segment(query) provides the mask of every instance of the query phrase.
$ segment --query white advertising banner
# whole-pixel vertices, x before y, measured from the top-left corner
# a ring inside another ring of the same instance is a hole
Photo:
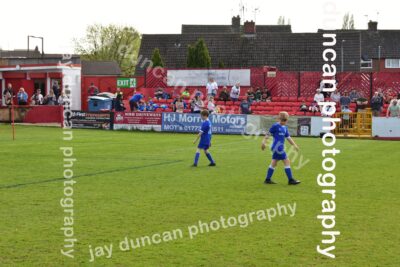
[[[372,136],[377,137],[385,137],[387,138],[400,137],[400,118],[394,117],[396,118],[377,117],[373,117],[372,126]]]
[[[204,86],[208,83],[208,78],[213,77],[219,86],[232,86],[239,82],[243,86],[250,86],[250,69],[211,69],[207,70],[167,70],[167,86],[177,86],[181,87],[188,86]]]

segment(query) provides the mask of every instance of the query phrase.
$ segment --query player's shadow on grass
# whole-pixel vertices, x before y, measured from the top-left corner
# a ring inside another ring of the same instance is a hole
[[[96,172],[79,175],[73,177],[73,179],[75,179],[85,177],[89,177],[97,175],[115,173],[130,170],[140,169],[152,167],[166,165],[178,163],[184,161],[182,160],[173,160],[175,161],[170,161],[157,163],[131,167],[121,168],[110,170]],[[53,182],[62,180],[66,179],[63,177],[59,177],[57,178],[53,178],[45,180],[28,182],[24,183],[15,184],[7,185],[0,186],[0,189],[7,189],[20,187],[30,185],[41,184]]]

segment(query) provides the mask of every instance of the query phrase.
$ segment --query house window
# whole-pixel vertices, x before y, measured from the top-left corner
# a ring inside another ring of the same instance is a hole
[[[385,62],[385,68],[400,68],[400,59],[386,59]]]
[[[372,67],[372,59],[370,60],[361,60],[360,65],[361,69],[371,69]]]

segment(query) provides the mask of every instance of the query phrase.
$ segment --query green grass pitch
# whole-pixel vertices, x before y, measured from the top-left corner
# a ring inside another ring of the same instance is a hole
[[[321,211],[321,201],[325,198],[316,182],[317,174],[322,171],[321,165],[323,145],[320,138],[293,138],[299,144],[304,159],[311,160],[305,167],[293,171],[296,178],[303,182],[298,186],[288,186],[281,163],[273,176],[278,185],[269,186],[262,184],[271,154],[260,150],[261,138],[214,135],[212,153],[218,167],[210,168],[205,156],[201,155],[199,168],[190,168],[196,147],[192,143],[195,135],[115,131],[74,130],[74,139],[70,144],[62,141],[62,129],[55,128],[16,126],[17,141],[11,141],[11,127],[2,125],[0,129],[0,266],[400,266],[400,179],[399,175],[400,141],[338,140],[335,147],[343,152],[336,157],[336,229],[342,232],[335,242],[336,259],[329,259],[316,253],[316,247],[321,241],[321,223],[316,217]],[[294,202],[298,203],[295,216],[278,216],[271,221],[256,221],[245,228],[234,227],[202,234],[191,240],[187,235],[174,241],[155,244],[124,252],[115,248],[124,237],[134,238],[179,228],[184,229],[200,220],[206,222],[225,216],[232,216]],[[74,187],[74,229],[77,240],[73,260],[60,254],[64,237],[62,231],[64,212],[59,202],[63,195],[63,157],[59,147],[72,144],[74,150],[76,183]],[[89,244],[93,247],[114,243],[112,258],[100,257],[90,264]]]

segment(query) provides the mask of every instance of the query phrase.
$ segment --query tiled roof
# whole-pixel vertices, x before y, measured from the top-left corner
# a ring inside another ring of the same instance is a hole
[[[381,46],[381,58],[400,58],[400,30],[379,30],[377,31],[361,31],[362,47],[362,55],[369,56],[367,57],[375,59],[379,58],[379,46]]]
[[[323,42],[322,33],[290,33],[278,32],[258,33],[253,37],[246,37],[240,34],[215,34],[207,33],[150,35],[146,34],[142,35],[142,42],[139,54],[146,58],[150,59],[154,48],[159,48],[162,56],[168,68],[186,68],[187,46],[195,42],[200,38],[204,39],[208,47],[212,62],[212,67],[217,67],[219,61],[223,61],[226,67],[248,67],[269,65],[278,67],[278,69],[286,71],[320,71],[324,62],[322,60]],[[345,71],[358,71],[360,66],[360,33],[352,31],[350,32],[338,32],[337,38],[338,42],[335,47],[337,54],[336,65],[340,68],[341,39],[347,40],[343,43]],[[137,74],[143,74],[143,69],[137,66]]]
[[[121,70],[119,66],[116,62],[112,61],[82,61],[82,75],[92,76],[120,76],[121,74]]]

